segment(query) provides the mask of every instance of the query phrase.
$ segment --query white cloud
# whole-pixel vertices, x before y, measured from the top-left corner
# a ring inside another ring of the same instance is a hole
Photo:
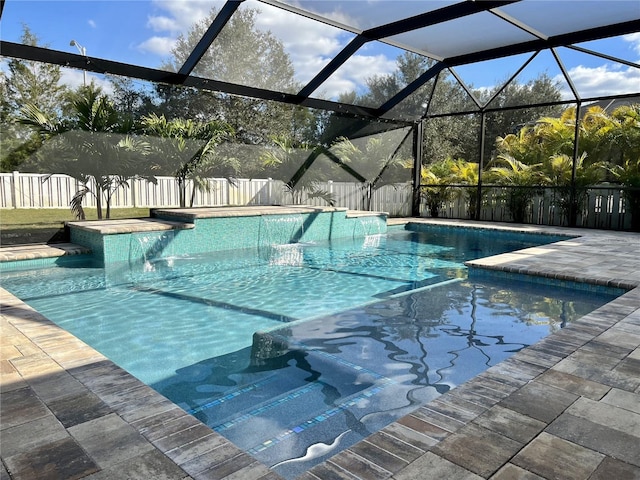
[[[364,84],[365,80],[375,75],[379,76],[388,74],[396,70],[397,66],[395,59],[390,59],[383,55],[368,56],[362,55],[354,55],[340,70],[341,74],[353,79],[360,84]]]
[[[332,75],[313,95],[314,97],[329,98],[335,99],[342,93],[347,93],[355,90],[358,91],[364,89],[366,80],[376,75],[380,76],[388,74],[396,70],[397,64],[395,60],[391,60],[383,55],[355,55]]]
[[[342,49],[345,43],[344,33],[340,30],[322,23],[298,16],[277,8],[267,5],[260,5],[261,12],[256,18],[256,26],[263,31],[269,31],[281,41],[293,64],[297,80],[303,83],[307,82],[324,67],[334,55]]]
[[[631,43],[631,49],[640,55],[640,32],[636,32],[631,34],[625,35],[621,38],[626,41]]]
[[[205,18],[213,7],[220,9],[224,4],[223,0],[188,0],[176,1],[154,0],[153,4],[159,13],[147,16],[147,28],[159,34],[150,37],[136,46],[137,50],[147,53],[153,53],[165,57],[169,56],[179,34],[186,34],[193,25]]]
[[[319,89],[312,93],[311,97],[332,100],[337,100],[340,94],[347,93],[357,90],[358,85],[350,79],[342,77],[334,76],[327,80]]]
[[[138,50],[147,53],[152,53],[161,56],[165,57],[169,55],[174,46],[176,39],[169,37],[153,36],[143,42],[137,46]]]
[[[96,22],[94,20],[90,19],[88,21],[89,26],[93,28],[96,28],[97,26]]]
[[[297,81],[304,83],[312,79],[350,40],[351,36],[340,29],[316,21],[301,17],[268,5],[260,5],[261,14],[257,17],[257,27],[270,31],[281,40],[293,63]],[[319,96],[336,98],[339,94],[362,89],[366,79],[374,75],[382,75],[394,71],[397,66],[396,61],[383,55],[368,55],[356,54],[337,70],[320,88],[313,96]],[[337,13],[333,12],[331,16],[336,19]]]
[[[83,71],[69,68],[61,68],[61,76],[60,83],[66,85],[72,89],[76,89],[84,84],[84,76]],[[103,92],[109,95],[113,94],[113,87],[111,83],[101,76],[94,75],[90,72],[86,72],[86,80],[87,84],[92,82],[101,87]]]
[[[596,67],[586,67],[581,65],[573,68],[568,72],[578,91],[581,97],[587,98],[592,97],[615,95],[631,93],[637,93],[640,82],[640,69],[629,67],[606,64]],[[563,91],[563,98],[574,98],[567,86]],[[559,75],[555,80],[559,80],[561,84],[566,85],[565,79]]]
[[[174,19],[170,18],[166,16],[150,16],[147,22],[147,26],[156,32],[170,32],[174,33],[180,30],[178,22]]]
[[[165,31],[173,34],[186,33],[192,25],[204,19],[209,13],[212,7],[214,7],[219,10],[225,3],[221,0],[188,0],[176,1],[156,0],[152,3],[159,9],[167,13],[164,15],[153,15],[148,17],[148,25],[156,31]]]

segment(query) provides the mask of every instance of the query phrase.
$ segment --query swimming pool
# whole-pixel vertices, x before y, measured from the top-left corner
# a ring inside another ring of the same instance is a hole
[[[105,269],[83,266],[4,274],[3,286],[183,407],[288,479],[466,380],[566,323],[611,300],[611,296],[509,284],[508,288],[486,280],[469,282],[462,261],[542,243],[545,237],[491,234],[451,232],[435,229],[423,232],[397,231],[360,240],[275,246],[209,255],[160,258],[138,264],[116,264]]]

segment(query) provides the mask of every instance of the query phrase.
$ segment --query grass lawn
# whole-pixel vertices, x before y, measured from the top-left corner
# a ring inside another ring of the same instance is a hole
[[[72,221],[76,220],[69,209],[2,209],[0,212],[0,226],[3,230],[8,229],[39,229],[62,228],[65,221]],[[149,217],[149,208],[117,208],[111,210],[111,219]],[[85,208],[86,220],[93,220],[97,219],[97,212],[95,208]]]

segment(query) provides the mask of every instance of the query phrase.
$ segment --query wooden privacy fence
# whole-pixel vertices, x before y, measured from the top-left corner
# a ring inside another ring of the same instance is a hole
[[[13,172],[0,174],[0,208],[67,208],[76,191],[81,187],[80,182],[66,175],[50,175]],[[224,178],[212,178],[207,180],[208,187],[205,191],[196,189],[193,199],[193,206],[256,205],[289,204],[293,202],[282,181],[270,179],[238,179],[231,181]],[[332,194],[337,206],[358,210],[386,211],[392,216],[411,216],[411,183],[388,185],[369,191],[363,184],[355,182],[323,182],[315,186]],[[578,209],[577,226],[593,228],[624,230],[631,229],[631,218],[625,207],[623,190],[613,187],[593,187],[587,191],[584,202]],[[112,197],[112,208],[146,208],[179,207],[179,200],[177,183],[174,177],[157,177],[154,183],[141,179],[131,179],[126,186],[120,187]],[[554,189],[549,188],[536,195],[527,211],[526,223],[564,226],[569,223],[558,204]],[[480,211],[480,220],[503,222],[512,221],[504,200],[505,188],[492,187],[483,189],[483,199]],[[465,195],[459,195],[439,209],[439,217],[469,219],[469,206]],[[322,198],[310,198],[303,193],[300,202],[309,205],[327,205]],[[83,205],[87,207],[95,207],[95,198],[87,196]],[[422,215],[427,216],[428,210],[423,200],[421,208]],[[187,188],[189,205],[192,185],[188,183]]]

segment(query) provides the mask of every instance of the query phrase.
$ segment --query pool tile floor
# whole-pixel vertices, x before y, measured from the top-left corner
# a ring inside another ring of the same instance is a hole
[[[515,273],[629,289],[626,294],[479,375],[303,474],[301,480],[348,479],[581,479],[640,479],[640,234],[456,221],[416,219],[390,219],[389,224],[411,221],[461,226],[578,235],[570,240],[471,262],[472,267],[493,270],[505,275]],[[0,385],[0,451],[2,459],[0,479],[263,479],[279,479],[277,475],[212,430],[5,291],[0,289],[1,314]],[[9,259],[38,258],[60,254],[43,245],[13,250],[4,247],[0,253]]]

